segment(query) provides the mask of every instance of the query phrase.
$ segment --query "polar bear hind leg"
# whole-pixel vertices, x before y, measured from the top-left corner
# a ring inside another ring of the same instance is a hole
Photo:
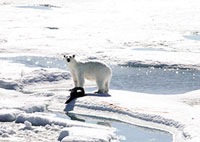
[[[100,78],[100,80],[96,80],[97,85],[98,89],[98,91],[94,93],[103,93],[107,92],[105,90],[105,85],[104,80],[103,82]]]
[[[108,80],[107,82],[106,80],[105,87],[105,93],[108,93],[109,92],[109,88],[110,80]]]

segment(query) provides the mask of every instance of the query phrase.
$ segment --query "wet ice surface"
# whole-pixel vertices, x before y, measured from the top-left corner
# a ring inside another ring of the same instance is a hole
[[[113,76],[111,86],[111,88],[118,89],[127,90],[136,92],[140,92],[156,94],[176,94],[183,93],[199,89],[200,87],[200,71],[188,69],[182,70],[184,69],[178,69],[156,68],[142,68],[136,67],[138,68],[130,67],[122,67],[116,66],[114,67],[113,68]]]
[[[184,35],[183,37],[187,39],[200,41],[200,33],[198,32],[194,32],[196,33],[192,33],[191,35]]]
[[[28,67],[37,67],[52,68],[67,69],[65,64],[64,59],[60,59],[51,57],[47,57],[33,56],[18,56],[16,57],[0,57],[0,60],[7,60],[15,63],[19,63],[23,64]]]
[[[15,6],[18,8],[24,8],[31,9],[44,10],[50,10],[52,9],[46,6],[40,6],[34,5],[32,6]]]
[[[138,67],[131,66],[133,67],[117,66],[111,66],[113,72],[113,76],[111,82],[111,88],[114,89],[126,90],[130,91],[146,93],[157,94],[177,94],[184,93],[195,90],[200,89],[200,71],[192,69],[169,68],[165,67],[161,68],[146,67]],[[50,57],[28,56],[21,56],[17,57],[1,57],[0,60],[9,60],[9,61],[23,64],[29,67],[57,68],[67,70],[67,68],[63,59],[54,58]]]
[[[120,135],[125,136],[126,140],[122,140],[122,142],[134,142],[132,141],[141,142],[162,142],[172,142],[172,136],[168,133],[166,133],[156,130],[145,128],[140,127],[126,124],[115,123],[111,123],[111,126],[118,129],[119,130],[115,133],[118,135]]]
[[[134,48],[131,50],[142,51],[163,51],[167,52],[167,50],[159,48],[148,48],[144,47],[146,48]]]
[[[113,127],[117,129],[116,134],[119,136],[125,137],[120,139],[121,142],[134,142],[132,141],[139,142],[162,142],[171,142],[172,140],[172,135],[166,132],[148,128],[131,125],[121,122],[114,120],[109,120],[105,118],[101,117],[97,117],[84,115],[78,115],[70,113],[71,114],[67,114],[69,120],[69,118],[72,120],[85,122],[90,123],[92,123],[109,127]],[[61,114],[57,113],[58,116],[67,118],[66,117],[66,116]]]

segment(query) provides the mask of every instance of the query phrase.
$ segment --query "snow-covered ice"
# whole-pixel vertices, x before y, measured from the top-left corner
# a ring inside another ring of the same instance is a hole
[[[111,90],[110,97],[101,97],[97,95],[93,95],[77,99],[75,104],[72,102],[73,107],[66,106],[66,111],[72,111],[81,114],[85,113],[89,115],[100,116],[111,118],[123,121],[128,123],[155,128],[158,128],[162,130],[166,130],[174,134],[174,140],[179,141],[187,141],[194,140],[198,141],[199,127],[199,119],[198,117],[199,113],[198,109],[199,91],[196,91],[184,94],[178,95],[152,95],[148,94],[136,93],[129,92],[116,90]]]
[[[200,142],[199,123],[200,89],[199,84],[200,56],[200,36],[199,15],[200,9],[198,0],[150,0],[100,0],[69,0],[65,1],[59,0],[55,1],[51,0],[40,1],[24,0],[0,0],[0,7],[0,82],[0,140],[13,142],[28,141],[80,141],[121,141],[114,128],[69,120],[65,117],[56,115],[57,112],[70,111],[76,114],[84,114],[114,119],[136,125],[159,129],[170,132],[173,136],[173,142]],[[63,54],[76,54],[80,60],[101,60],[113,66],[113,78],[109,95],[98,95],[91,93],[95,90],[92,82],[86,82],[86,89],[88,96],[76,99],[67,106],[63,105],[69,93],[67,90],[73,87],[72,79],[62,59]],[[131,70],[119,70],[123,67],[138,68],[134,80],[128,80],[134,77],[129,74]],[[171,79],[167,77],[172,75],[176,79]],[[142,72],[147,75],[141,77]],[[161,73],[172,71],[168,74]]]
[[[105,141],[118,140],[117,136],[114,133],[115,129],[103,126],[99,126],[94,124],[89,124],[82,122],[75,122],[65,118],[59,117],[54,113],[50,113],[42,107],[40,110],[39,102],[45,105],[45,100],[40,99],[40,98],[35,96],[35,100],[31,99],[32,98],[23,97],[23,94],[19,94],[19,97],[16,92],[15,97],[9,97],[9,102],[6,103],[6,105],[0,103],[1,107],[0,114],[0,121],[1,125],[0,128],[0,132],[1,140],[10,141],[51,141],[51,140],[55,141],[59,138],[60,141],[61,139],[58,133],[63,134],[64,128],[68,128],[70,133],[69,137],[76,137],[84,133],[81,131],[87,130],[88,135],[94,133],[90,137],[91,140],[96,139],[96,141],[103,138],[99,136],[104,136],[103,140]],[[17,102],[14,106],[5,107],[13,101]],[[33,102],[30,104],[24,104],[29,102],[29,98]],[[3,100],[8,99],[4,96],[1,96]],[[11,94],[9,90],[6,95],[8,96]],[[23,99],[21,102],[18,102],[20,98]],[[32,133],[27,136],[28,131]],[[18,103],[23,104],[21,107]],[[5,90],[1,89],[5,94]],[[44,133],[42,135],[37,133]],[[101,132],[101,135],[98,133]],[[34,105],[34,101],[36,104]],[[12,127],[12,131],[10,130]],[[31,112],[30,110],[31,107]]]

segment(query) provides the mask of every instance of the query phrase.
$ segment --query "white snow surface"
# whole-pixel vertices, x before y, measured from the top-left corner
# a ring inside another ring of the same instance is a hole
[[[199,57],[199,41],[186,38],[183,36],[188,36],[199,35],[200,28],[199,23],[200,18],[198,13],[200,12],[198,2],[198,0],[183,0],[166,0],[142,0],[138,1],[126,0],[126,3],[122,0],[103,0],[99,1],[83,0],[77,1],[69,0],[64,2],[60,0],[56,1],[50,0],[44,1],[20,0],[22,1],[8,0],[1,0],[0,5],[1,21],[1,25],[0,29],[1,33],[0,44],[4,57],[9,53],[13,53],[12,55],[30,55],[52,56],[57,57],[64,53],[71,54],[77,54],[83,59],[96,58],[112,64],[121,64],[134,63],[139,61],[143,64],[164,64],[199,68],[200,64]]]
[[[106,142],[111,139],[112,139],[113,135],[112,131],[99,129],[93,129],[91,132],[90,128],[80,127],[73,127],[71,128],[65,128],[60,134],[58,140],[62,140],[62,142],[72,142],[76,141],[85,142]],[[79,132],[79,134],[76,133]],[[89,132],[91,133],[88,133]]]
[[[84,138],[78,136],[84,135],[86,139],[87,137],[92,140],[101,141],[118,141],[118,139],[114,132],[115,132],[115,128],[110,128],[93,124],[89,124],[82,122],[73,121],[65,118],[59,117],[54,113],[49,113],[46,109],[45,105],[47,100],[51,101],[47,99],[45,101],[42,97],[38,97],[34,96],[32,99],[30,94],[26,98],[23,94],[15,92],[15,96],[11,96],[11,91],[8,91],[1,88],[1,92],[4,92],[4,95],[1,95],[1,102],[5,102],[0,104],[0,123],[2,123],[0,127],[0,140],[5,141],[52,141],[50,140],[57,141],[59,138],[60,142],[64,137],[62,133],[67,130],[70,134],[66,136],[68,136],[76,138],[76,140],[80,141]],[[31,134],[27,136],[28,131],[31,131]],[[14,103],[15,100],[16,102],[15,104],[9,105],[10,103]],[[62,139],[60,138],[59,133],[62,135]],[[45,135],[40,135],[37,133],[42,133]],[[9,130],[13,127],[12,131]],[[10,100],[6,102],[6,99]],[[41,103],[44,106],[40,106]],[[48,135],[53,133],[53,135]],[[87,135],[85,134],[87,131]],[[31,103],[30,100],[28,100],[31,99]],[[21,132],[24,131],[24,133]],[[82,132],[85,131],[85,133]]]
[[[200,123],[199,114],[199,105],[200,91],[196,91],[178,95],[154,95],[139,93],[115,90],[111,90],[109,94],[112,96],[103,96],[92,94],[90,94],[86,97],[80,98],[75,101],[77,102],[71,102],[71,106],[66,106],[66,111],[73,111],[76,113],[82,114],[85,113],[89,115],[100,116],[111,118],[123,121],[129,123],[148,127],[155,128],[168,131],[173,134],[174,141],[198,141],[200,132],[198,128]]]
[[[43,58],[54,58],[61,61],[63,54],[76,54],[79,59],[84,60],[100,60],[112,65],[125,65],[133,67],[160,67],[184,69],[200,69],[200,28],[199,24],[200,18],[199,14],[200,12],[199,0],[125,0],[66,0],[68,1],[55,0],[36,1],[30,0],[0,0],[0,66],[1,70],[0,75],[0,141],[18,142],[25,141],[54,141],[71,142],[120,141],[113,128],[69,120],[64,117],[56,115],[56,113],[64,113],[63,110],[79,114],[84,114],[116,119],[132,124],[164,130],[172,133],[174,142],[200,142],[200,110],[200,90],[189,92],[182,94],[165,95],[161,94],[151,94],[118,90],[111,89],[108,95],[99,95],[91,93],[93,87],[93,83],[86,84],[86,92],[91,92],[85,97],[79,98],[71,102],[69,105],[65,106],[66,97],[70,95],[67,90],[73,87],[72,79],[69,73],[64,68],[48,67],[53,63],[47,60],[44,66],[41,62]],[[30,57],[41,57],[39,61],[32,62]],[[26,61],[16,60],[16,57],[27,57]]]

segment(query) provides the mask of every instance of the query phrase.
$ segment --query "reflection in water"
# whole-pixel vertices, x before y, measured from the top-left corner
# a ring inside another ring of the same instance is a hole
[[[77,117],[77,116],[71,113],[68,113],[67,111],[66,115],[72,120],[81,121],[81,122],[85,122],[85,120]]]
[[[163,142],[172,142],[172,138],[171,134],[167,133],[168,132],[161,131],[154,129],[132,125],[115,120],[111,119],[107,119],[102,117],[91,116],[87,115],[79,115],[71,113],[67,113],[67,114],[72,120],[76,120],[78,121],[80,120],[88,123],[92,123],[105,126],[108,127],[113,127],[117,129],[116,134],[119,136],[125,137],[125,139],[121,139],[120,141],[125,142]]]

